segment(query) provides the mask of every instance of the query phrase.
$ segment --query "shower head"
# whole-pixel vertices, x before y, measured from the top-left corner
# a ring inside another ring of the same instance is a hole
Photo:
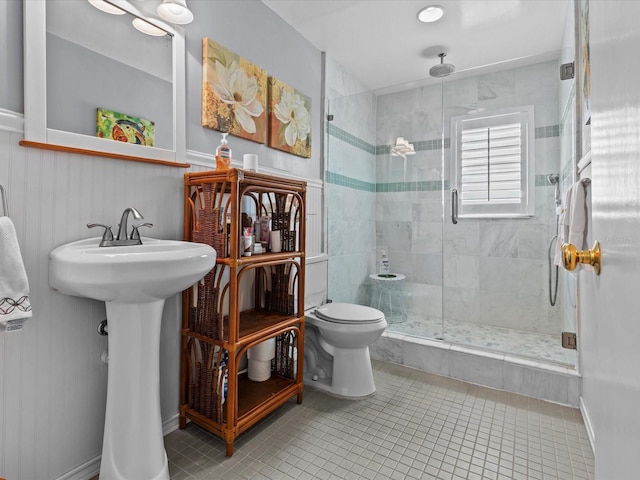
[[[560,206],[562,202],[560,188],[559,178],[559,174],[552,173],[547,175],[547,179],[550,184],[554,186],[554,194],[556,207]]]
[[[429,75],[433,77],[440,78],[445,77],[451,74],[455,71],[455,66],[451,64],[445,64],[444,61],[445,53],[441,53],[438,55],[440,58],[440,64],[431,67],[429,71]]]

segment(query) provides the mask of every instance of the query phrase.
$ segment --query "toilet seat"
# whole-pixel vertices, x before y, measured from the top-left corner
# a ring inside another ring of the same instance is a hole
[[[370,307],[359,305],[343,303],[330,303],[317,308],[312,312],[321,319],[329,322],[341,324],[370,324],[377,323],[384,319],[384,313],[376,309]]]

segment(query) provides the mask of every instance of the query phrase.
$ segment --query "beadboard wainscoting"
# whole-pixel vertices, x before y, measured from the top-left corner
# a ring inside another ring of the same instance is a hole
[[[96,327],[106,316],[103,302],[58,294],[48,284],[48,255],[53,248],[73,240],[101,235],[96,231],[87,229],[86,224],[93,222],[117,225],[124,207],[135,206],[153,226],[145,235],[168,239],[181,239],[183,218],[183,175],[186,169],[20,147],[19,142],[23,137],[21,115],[3,110],[0,114],[0,183],[6,188],[11,218],[15,225],[29,281],[33,315],[20,331],[0,333],[0,476],[9,479],[38,479],[81,480],[97,474],[102,443],[107,381],[107,365],[101,361],[101,354],[107,350],[107,338],[97,334]],[[180,295],[167,299],[163,316],[160,351],[162,416],[166,433],[176,428],[179,391]],[[312,179],[309,190],[309,254],[322,246],[322,182]],[[208,169],[212,166],[193,164],[192,170]]]

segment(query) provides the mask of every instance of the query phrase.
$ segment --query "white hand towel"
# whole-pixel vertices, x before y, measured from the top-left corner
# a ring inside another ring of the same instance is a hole
[[[32,310],[29,298],[29,287],[25,268],[22,259],[14,225],[8,217],[0,217],[0,325],[13,320],[32,317]]]
[[[558,222],[559,222],[558,229],[558,237],[556,243],[556,252],[554,260],[554,264],[561,267],[563,266],[562,251],[562,246],[564,243],[568,243],[570,228],[570,216],[573,186],[571,186],[564,194],[562,207]]]
[[[571,210],[570,215],[568,243],[574,244],[578,250],[584,250],[585,232],[587,217],[584,184],[579,180],[572,188]]]

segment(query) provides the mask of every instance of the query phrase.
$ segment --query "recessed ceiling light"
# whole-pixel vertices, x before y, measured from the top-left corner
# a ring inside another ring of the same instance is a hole
[[[435,22],[439,20],[443,17],[445,13],[445,9],[441,6],[437,5],[432,5],[421,9],[417,14],[418,20],[424,23],[431,23]]]

